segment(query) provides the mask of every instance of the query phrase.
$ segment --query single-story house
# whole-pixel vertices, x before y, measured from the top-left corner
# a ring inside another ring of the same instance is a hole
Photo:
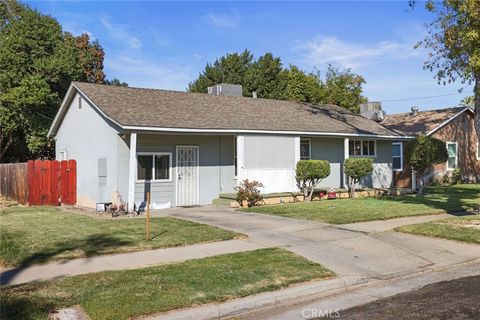
[[[413,107],[411,112],[387,115],[382,123],[389,128],[393,130],[409,136],[425,135],[432,136],[445,142],[449,155],[448,161],[434,166],[426,177],[427,182],[434,178],[440,179],[447,175],[451,175],[456,168],[459,168],[463,179],[468,182],[480,182],[480,148],[474,124],[474,111],[468,107],[456,107],[424,111],[419,111],[418,108]],[[412,170],[405,162],[403,151],[405,142],[397,141],[393,145],[393,156],[394,186],[399,187],[411,188],[412,184]]]
[[[247,178],[263,182],[265,193],[298,191],[295,179],[295,165],[299,159],[325,159],[331,163],[331,174],[318,186],[337,188],[346,187],[342,164],[347,157],[372,157],[375,171],[361,182],[365,187],[388,188],[393,185],[392,142],[411,138],[386,127],[380,123],[350,112],[337,106],[241,97],[241,86],[221,84],[216,86],[207,94],[113,86],[74,82],[70,87],[47,135],[55,139],[57,159],[75,159],[77,163],[77,197],[79,205],[91,207],[100,202],[111,202],[117,191],[133,210],[133,204],[144,200],[147,192],[151,192],[151,200],[160,203],[170,202],[177,207],[210,203],[222,193],[233,192],[238,183]]]

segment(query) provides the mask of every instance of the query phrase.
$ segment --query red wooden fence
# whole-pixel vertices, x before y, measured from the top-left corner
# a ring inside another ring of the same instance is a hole
[[[57,161],[53,160],[30,160],[27,165],[28,179],[28,199],[29,205],[52,205],[56,206],[62,204],[72,205],[76,203],[76,160]]]

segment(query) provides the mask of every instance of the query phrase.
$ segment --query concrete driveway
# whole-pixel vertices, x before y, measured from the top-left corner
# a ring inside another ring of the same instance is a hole
[[[313,261],[317,262],[334,271],[341,276],[363,276],[370,279],[387,279],[413,273],[463,263],[480,258],[480,246],[439,239],[434,239],[391,231],[388,226],[395,226],[445,218],[443,215],[439,216],[403,218],[396,223],[395,219],[385,221],[383,228],[381,222],[376,222],[372,232],[365,231],[372,223],[360,223],[349,225],[337,225],[254,213],[240,212],[231,209],[212,206],[205,206],[192,208],[176,208],[163,210],[159,214],[211,225],[247,234],[250,242],[264,246],[277,246],[286,249]]]

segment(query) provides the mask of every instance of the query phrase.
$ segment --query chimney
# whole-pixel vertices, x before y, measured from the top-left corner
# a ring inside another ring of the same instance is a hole
[[[419,110],[420,109],[416,106],[412,106],[414,107],[411,107],[411,114],[412,116],[416,116],[418,114]]]
[[[221,96],[236,96],[241,97],[243,96],[243,92],[242,85],[221,83],[213,86],[208,87],[208,94],[212,95]]]
[[[360,105],[360,115],[371,120],[378,121],[376,122],[381,122],[383,121],[385,116],[385,112],[382,110],[382,106],[381,102],[376,101],[378,102],[369,102],[361,104]]]

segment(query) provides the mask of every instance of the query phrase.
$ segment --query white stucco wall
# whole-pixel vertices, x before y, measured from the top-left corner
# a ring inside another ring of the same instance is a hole
[[[127,195],[123,179],[123,174],[119,175],[119,169],[125,170],[118,166],[118,154],[127,150],[128,155],[128,148],[124,141],[120,138],[116,130],[107,123],[98,112],[77,94],[73,99],[67,111],[55,137],[56,143],[56,160],[61,160],[60,152],[66,152],[67,159],[73,159],[77,161],[77,204],[86,207],[95,207],[95,203],[112,201],[112,196],[116,190],[120,190],[125,200]],[[106,159],[106,176],[99,177],[99,159]],[[81,99],[81,107],[79,107],[79,99]],[[128,174],[128,166],[125,174]]]

